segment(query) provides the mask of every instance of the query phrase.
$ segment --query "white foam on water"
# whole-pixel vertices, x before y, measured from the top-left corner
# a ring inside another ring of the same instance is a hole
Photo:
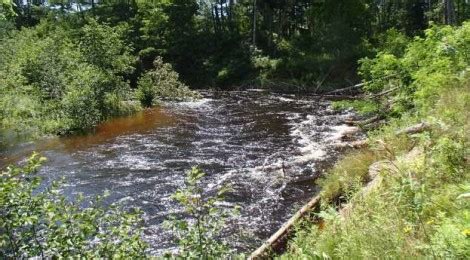
[[[141,155],[129,154],[124,154],[113,160],[108,160],[101,164],[107,168],[121,168],[133,170],[148,170],[155,169],[158,165],[157,163],[150,161],[150,159],[146,157]]]
[[[343,124],[344,125],[339,125],[331,127],[332,131],[330,132],[328,138],[327,136],[326,140],[338,143],[339,142],[341,142],[341,138],[345,135],[349,133],[356,133],[360,130],[356,127],[352,126],[350,126]]]
[[[303,120],[298,123],[294,123],[290,134],[293,138],[293,140],[299,144],[298,149],[301,155],[294,158],[294,161],[298,163],[305,163],[314,160],[319,160],[324,158],[327,154],[325,148],[326,144],[322,144],[315,140],[315,134],[319,134],[315,131],[317,118],[312,115],[307,115],[305,120]]]
[[[280,96],[281,97],[277,97],[278,100],[284,102],[297,102],[297,100],[290,98],[288,98]]]
[[[170,104],[175,106],[191,108],[195,108],[203,106],[209,103],[209,102],[213,100],[209,98],[204,98],[194,101],[187,101],[175,103],[170,102],[166,104]]]

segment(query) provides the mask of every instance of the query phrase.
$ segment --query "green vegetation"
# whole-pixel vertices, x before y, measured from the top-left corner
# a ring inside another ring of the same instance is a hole
[[[149,107],[157,103],[161,99],[179,100],[181,101],[195,99],[200,97],[197,93],[190,90],[189,88],[179,81],[178,75],[172,68],[170,64],[164,63],[162,59],[159,56],[154,62],[154,69],[146,72],[139,80],[136,94],[142,105],[146,107]]]
[[[395,33],[403,33],[408,37],[420,35],[430,22],[450,24],[459,24],[470,17],[469,3],[464,0],[431,0],[427,1],[403,0],[367,0],[347,1],[327,0],[189,0],[123,1],[107,0],[96,4],[92,1],[77,1],[79,13],[69,1],[49,1],[57,7],[52,10],[35,1],[23,3],[18,0],[13,0],[16,4],[11,8],[10,1],[4,0],[2,15],[18,27],[33,27],[47,19],[49,24],[61,24],[73,34],[93,18],[99,23],[122,28],[123,39],[127,45],[133,46],[132,54],[138,57],[135,72],[130,78],[132,85],[141,74],[152,68],[152,62],[159,56],[172,65],[181,76],[183,82],[192,87],[206,87],[225,88],[255,85],[273,88],[277,90],[304,91],[320,91],[348,84],[358,80],[356,73],[358,58],[373,55],[384,39],[394,38],[391,50],[404,39],[386,31],[393,28]],[[103,46],[90,46],[89,50],[99,58],[114,53]]]
[[[139,225],[140,211],[125,212],[115,205],[108,207],[103,206],[101,202],[104,197],[99,197],[92,201],[86,201],[82,196],[72,203],[59,193],[59,183],[48,184],[35,174],[45,159],[34,153],[23,167],[10,166],[0,176],[0,256],[8,258],[23,258],[38,257],[42,259],[49,258],[73,258],[77,257],[86,259],[97,258],[121,259],[128,258],[144,258],[147,244],[141,239],[142,231]]]
[[[47,134],[62,135],[83,132],[112,117],[129,114],[166,100],[191,100],[200,96],[188,87],[223,89],[262,87],[282,91],[324,92],[363,81],[362,96],[356,100],[336,102],[333,107],[340,109],[352,107],[365,117],[376,118],[386,125],[369,132],[369,148],[345,156],[321,182],[324,211],[318,215],[325,221],[321,229],[306,222],[283,258],[418,258],[470,258],[470,216],[468,194],[470,190],[468,161],[470,82],[470,3],[465,0],[360,0],[350,1],[328,0],[192,0],[66,1],[48,0],[49,7],[41,1],[2,0],[0,5],[0,146],[12,132],[30,138]],[[82,207],[83,199],[71,203],[58,193],[58,184],[48,186],[33,174],[43,160],[35,154],[24,168],[10,167],[0,177],[0,252],[7,257],[18,258],[39,256],[56,257],[113,258],[144,257],[145,244],[141,240],[137,213],[126,213],[114,207],[103,209],[98,201],[89,207]],[[225,212],[215,209],[216,198],[202,199],[197,185],[203,173],[194,168],[189,176],[187,189],[179,191],[174,197],[196,222],[175,219],[171,221],[184,257],[206,258],[227,256],[229,249],[217,241]],[[363,185],[372,179],[369,167],[379,160],[393,166],[379,170],[380,183],[366,194],[362,193]],[[409,135],[396,132],[425,120],[430,129]],[[349,202],[352,207],[346,214],[339,214],[339,205]]]
[[[123,40],[124,26],[110,26],[89,18],[85,26],[72,30],[46,20],[33,28],[24,28],[19,31],[12,31],[0,41],[0,90],[3,94],[0,98],[0,128],[14,130],[21,134],[66,134],[90,129],[100,122],[114,116],[129,114],[140,109],[140,105],[133,101],[134,94],[129,82],[134,72],[137,59],[132,55],[133,49]],[[177,75],[170,66],[162,63],[161,59],[157,59],[158,62],[152,70],[144,74],[139,81],[140,85],[146,82],[148,88],[152,88],[154,98],[173,99],[194,96],[193,92],[179,82]]]
[[[129,54],[129,50],[119,38],[118,30],[92,21],[91,25],[85,25],[79,33],[80,37],[74,38],[65,30],[59,27],[44,23],[32,29],[25,28],[20,31],[11,32],[10,36],[1,41],[0,87],[3,94],[0,101],[2,107],[1,120],[1,128],[12,129],[23,132],[52,133],[67,133],[91,128],[99,122],[113,115],[123,114],[136,109],[124,103],[130,92],[129,86],[120,75],[132,72],[132,58]],[[94,53],[89,50],[99,47],[108,51]]]
[[[281,257],[289,259],[308,258],[381,258],[385,256],[393,258],[418,258],[425,257],[463,259],[470,257],[470,201],[463,194],[470,192],[470,173],[468,160],[469,146],[470,77],[469,73],[470,23],[464,23],[461,27],[435,26],[425,31],[425,37],[412,39],[401,51],[392,53],[389,48],[379,52],[375,58],[363,60],[361,70],[367,82],[365,89],[371,94],[397,88],[377,101],[391,120],[388,125],[370,133],[369,138],[370,148],[347,156],[334,167],[321,183],[324,210],[319,215],[324,221],[322,228],[307,223],[303,224],[305,228],[298,232],[295,239],[291,242],[289,252]],[[379,168],[379,183],[364,194],[363,185],[370,180],[369,166],[378,160],[390,166]],[[430,126],[430,130],[409,135],[396,133],[400,130],[415,124],[425,120]],[[338,206],[346,201],[353,205],[340,213]],[[394,75],[386,79],[385,75]]]
[[[213,0],[104,1],[99,3],[79,1],[74,5],[68,1],[50,1],[54,8],[42,5],[40,1],[13,1],[3,0],[0,11],[0,90],[3,94],[0,98],[0,128],[13,130],[25,135],[62,134],[80,132],[94,127],[97,123],[114,116],[128,114],[167,99],[183,100],[196,97],[186,86],[199,87],[227,88],[241,86],[258,86],[290,91],[307,91],[320,92],[357,81],[358,59],[381,53],[377,59],[363,58],[360,71],[363,78],[372,82],[365,87],[372,92],[383,89],[385,84],[407,84],[415,75],[410,74],[416,59],[427,62],[433,57],[420,57],[418,52],[409,52],[409,57],[398,62],[393,55],[402,55],[409,38],[420,34],[431,23],[460,24],[470,16],[469,4],[460,0],[432,1],[415,3],[415,1],[383,1],[363,0],[359,1],[309,0],[288,1],[244,0],[235,1]],[[402,96],[396,95],[397,100],[392,108],[397,114],[408,106],[408,96],[416,86],[410,86],[409,90],[401,88]],[[381,110],[370,103],[355,103],[365,114]],[[429,77],[429,84],[445,83]],[[391,77],[404,82],[390,82]],[[457,53],[460,59],[466,56]],[[439,52],[452,52],[448,49]]]
[[[226,188],[220,189],[214,197],[206,197],[200,187],[200,183],[205,174],[199,168],[193,168],[188,174],[186,181],[187,187],[179,190],[173,195],[173,199],[177,201],[185,209],[185,213],[189,216],[189,219],[178,219],[174,216],[165,223],[167,229],[172,230],[177,239],[179,247],[178,256],[187,259],[217,259],[230,257],[231,251],[226,242],[221,241],[221,232],[228,217],[236,213],[237,208],[231,209],[225,209],[216,205],[223,200],[224,193],[229,189]]]

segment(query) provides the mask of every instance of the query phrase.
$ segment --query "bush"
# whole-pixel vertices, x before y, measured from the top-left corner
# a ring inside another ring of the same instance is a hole
[[[136,61],[136,57],[134,57],[130,54],[133,50],[128,44],[123,41],[125,27],[112,27],[108,25],[99,23],[95,19],[90,19],[86,25],[82,28],[75,41],[79,43],[80,50],[87,63],[92,64],[117,76],[130,75],[134,70],[134,64]]]
[[[56,182],[49,185],[35,174],[45,159],[34,153],[23,167],[9,166],[0,176],[0,253],[3,257],[12,258],[31,258],[35,257],[46,258],[146,258],[145,250],[147,246],[141,237],[142,231],[139,225],[140,219],[140,211],[125,212],[115,205],[105,208],[101,202],[104,197],[99,197],[93,201],[85,201],[83,197],[79,197],[77,201],[70,201],[59,193],[60,185]]]
[[[404,52],[400,51],[403,47],[394,47],[394,44],[385,44],[384,49],[378,53],[374,59],[366,58],[361,60],[360,74],[363,78],[366,84],[364,88],[368,93],[376,93],[387,90],[395,90],[392,99],[383,99],[382,109],[388,111],[393,115],[401,115],[412,109],[419,111],[431,109],[443,91],[447,88],[464,85],[465,78],[468,73],[470,46],[470,22],[465,22],[461,27],[453,28],[449,26],[434,26],[426,30],[424,38],[416,38],[409,42]],[[402,36],[396,35],[399,46],[403,44]],[[393,39],[387,41],[393,43]]]
[[[140,78],[138,82],[137,97],[143,106],[149,107],[155,104],[159,101],[166,100],[174,100],[178,101],[191,100],[199,97],[197,93],[191,90],[179,80],[178,74],[172,68],[170,64],[164,63],[161,57],[157,57],[154,62],[154,69],[147,72]]]
[[[221,232],[229,214],[237,214],[237,208],[230,210],[218,207],[217,203],[221,201],[227,188],[220,189],[215,197],[204,196],[200,183],[205,174],[199,168],[194,168],[187,174],[186,188],[178,190],[173,196],[174,200],[184,207],[184,211],[190,219],[178,219],[174,216],[165,222],[165,227],[173,232],[176,236],[179,247],[178,257],[186,259],[210,259],[225,258],[229,257],[231,252],[226,242],[222,241]]]
[[[136,108],[124,102],[130,97],[130,84],[124,80],[124,76],[132,72],[134,58],[129,54],[130,50],[120,38],[118,29],[105,25],[101,25],[92,20],[85,26],[78,31],[80,38],[61,28],[44,22],[36,27],[15,32],[0,42],[0,90],[3,94],[0,98],[1,109],[0,114],[0,128],[12,129],[21,133],[38,132],[38,134],[51,133],[67,133],[86,130],[93,127],[98,123],[112,116],[133,112]]]

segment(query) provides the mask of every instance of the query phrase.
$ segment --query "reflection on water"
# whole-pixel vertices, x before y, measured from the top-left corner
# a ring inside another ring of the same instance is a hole
[[[72,153],[78,150],[109,141],[111,139],[122,135],[139,133],[144,134],[151,131],[155,128],[169,126],[176,122],[175,118],[169,113],[162,108],[154,108],[141,111],[131,116],[122,117],[110,120],[101,124],[91,133],[80,135],[61,137],[45,138],[44,140],[34,143],[33,142],[16,144],[20,142],[14,133],[6,132],[0,132],[0,137],[5,139],[1,143],[4,147],[0,147],[0,167],[13,163],[29,155],[33,150],[38,152],[45,151],[52,149],[58,149]]]
[[[97,195],[108,189],[112,194],[108,202],[121,202],[127,207],[141,207],[145,213],[145,235],[155,255],[175,248],[170,235],[160,225],[171,213],[181,213],[181,208],[169,199],[171,194],[184,185],[185,171],[198,164],[208,174],[204,180],[205,192],[211,193],[223,185],[230,185],[233,189],[223,204],[228,207],[236,204],[241,206],[241,215],[231,219],[226,231],[227,238],[232,246],[240,250],[251,250],[262,242],[299,208],[316,190],[311,180],[321,172],[337,155],[333,145],[339,141],[341,134],[349,128],[340,124],[347,113],[340,114],[332,111],[328,102],[312,97],[300,97],[254,92],[208,92],[202,101],[173,104],[167,104],[162,107],[143,111],[135,116],[116,119],[100,125],[93,134],[63,138],[54,138],[34,144],[26,144],[13,147],[4,154],[5,162],[17,160],[33,149],[40,150],[49,160],[40,173],[47,179],[65,177],[67,181],[64,192],[71,196],[80,192],[86,195]]]
[[[150,133],[153,129],[163,127],[170,126],[176,122],[176,118],[162,108],[157,108],[153,109],[147,109],[139,112],[135,115],[131,116],[114,119],[107,122],[103,123],[97,127],[93,134],[63,138],[60,141],[64,146],[67,151],[72,152],[78,149],[83,149],[95,145],[107,142],[110,140],[119,136],[133,134],[143,134]]]

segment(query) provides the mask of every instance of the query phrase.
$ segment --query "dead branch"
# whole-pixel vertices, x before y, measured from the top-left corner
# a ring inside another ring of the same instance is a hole
[[[399,89],[399,87],[396,87],[389,89],[376,94],[372,94],[365,97],[367,98],[376,98],[387,95],[393,92],[398,89]]]
[[[344,92],[352,90],[363,87],[366,83],[362,83],[358,84],[344,88],[331,91],[326,93],[325,95],[330,95],[332,94]]]

